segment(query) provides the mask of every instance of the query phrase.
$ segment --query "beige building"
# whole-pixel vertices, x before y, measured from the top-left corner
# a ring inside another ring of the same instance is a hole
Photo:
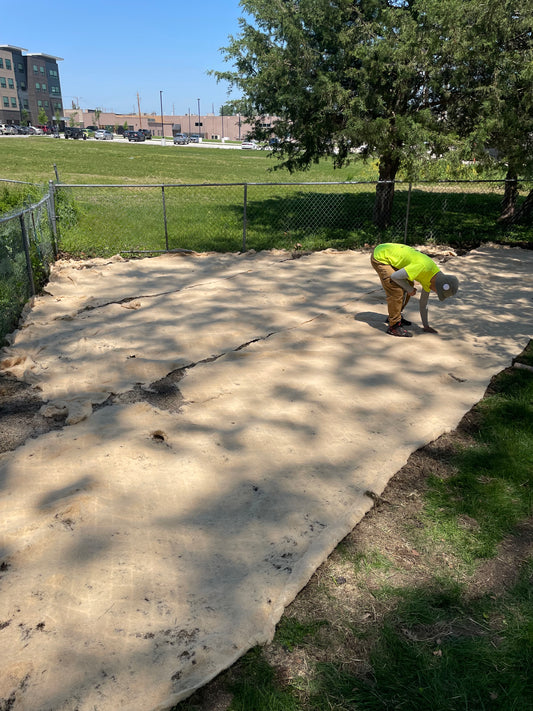
[[[13,124],[51,124],[55,117],[63,115],[63,107],[58,64],[62,58],[42,53],[29,53],[27,49],[3,43],[0,47],[0,123]]]
[[[199,135],[202,139],[211,140],[224,139],[234,141],[243,140],[247,138],[252,126],[238,115],[224,116],[212,114],[199,115],[194,113],[182,115],[163,115],[140,113],[142,114],[117,114],[102,111],[96,119],[95,110],[75,109],[65,109],[64,115],[67,122],[73,121],[74,125],[82,127],[97,126],[119,133],[129,130],[149,129],[154,137],[171,137],[179,133],[190,135]],[[273,126],[274,117],[265,117],[265,127]]]

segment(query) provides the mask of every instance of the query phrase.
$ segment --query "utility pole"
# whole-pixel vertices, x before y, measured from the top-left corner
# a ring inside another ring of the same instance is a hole
[[[142,127],[141,113],[140,104],[140,99],[138,91],[137,94],[137,103],[138,107],[139,125],[139,129],[143,128]]]

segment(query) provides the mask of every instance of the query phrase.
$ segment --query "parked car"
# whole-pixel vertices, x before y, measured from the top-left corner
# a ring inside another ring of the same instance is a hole
[[[110,131],[103,129],[98,129],[95,133],[94,135],[95,139],[100,140],[113,140],[113,135]]]
[[[200,136],[196,134],[194,134],[189,137],[189,142],[194,143],[199,143],[200,141]]]
[[[127,137],[129,142],[143,142],[147,139],[146,138],[145,134],[141,131],[128,131],[128,135]]]
[[[186,145],[190,143],[189,138],[187,135],[183,134],[176,134],[173,139],[173,143],[176,145]]]
[[[241,147],[243,149],[255,150],[259,147],[258,146],[256,142],[252,140],[246,140],[242,142]]]
[[[140,133],[141,132],[145,135],[145,139],[147,140],[151,139],[152,135],[151,131],[148,129],[140,129]]]
[[[122,135],[124,139],[128,139],[129,135],[129,134],[135,132],[132,130],[124,130]]]
[[[64,133],[65,139],[82,139],[86,140],[87,136],[82,128],[76,127],[65,127]]]
[[[99,130],[99,127],[94,125],[91,125],[86,127],[85,126],[86,130],[90,131],[95,132]]]

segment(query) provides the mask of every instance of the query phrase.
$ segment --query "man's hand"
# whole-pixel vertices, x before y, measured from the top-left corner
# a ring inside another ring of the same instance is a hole
[[[409,292],[408,291],[408,295],[411,297],[413,296],[417,293],[417,289],[415,288],[413,288],[413,290]]]
[[[425,332],[434,334],[438,334],[438,331],[428,325],[429,326],[424,326],[423,329]]]

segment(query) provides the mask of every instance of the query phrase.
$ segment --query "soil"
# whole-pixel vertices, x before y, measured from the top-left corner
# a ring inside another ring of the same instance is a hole
[[[395,587],[431,584],[437,568],[456,568],[453,556],[436,544],[432,549],[417,550],[406,531],[424,527],[421,517],[424,492],[427,488],[429,474],[445,479],[454,473],[452,458],[458,447],[468,445],[477,427],[478,416],[475,406],[464,417],[455,431],[445,434],[412,454],[405,466],[391,480],[380,498],[373,496],[375,505],[316,571],[309,582],[285,612],[286,616],[301,619],[328,620],[318,645],[301,647],[295,652],[273,642],[265,647],[265,657],[276,668],[279,681],[288,681],[295,677],[309,677],[316,662],[343,658],[353,671],[364,675],[370,671],[369,654],[373,634],[388,611],[387,603],[372,594],[387,581]],[[0,373],[0,453],[14,450],[28,439],[65,426],[63,417],[45,418],[38,412],[43,404],[34,388],[8,375]],[[533,520],[527,520],[514,535],[503,541],[497,556],[483,563],[465,583],[472,596],[501,590],[513,584],[521,563],[533,550]],[[232,698],[227,686],[232,673],[231,669],[220,675],[184,703],[197,711],[228,711]],[[392,570],[374,566],[354,572],[353,558],[358,555],[381,555],[398,563]],[[165,403],[168,409],[179,409],[175,384],[178,372],[167,382],[160,381],[160,397],[172,400]],[[354,621],[369,634],[353,636]],[[475,526],[476,522],[465,517],[465,527]],[[133,390],[128,398],[139,399]],[[492,393],[490,384],[486,394]]]

